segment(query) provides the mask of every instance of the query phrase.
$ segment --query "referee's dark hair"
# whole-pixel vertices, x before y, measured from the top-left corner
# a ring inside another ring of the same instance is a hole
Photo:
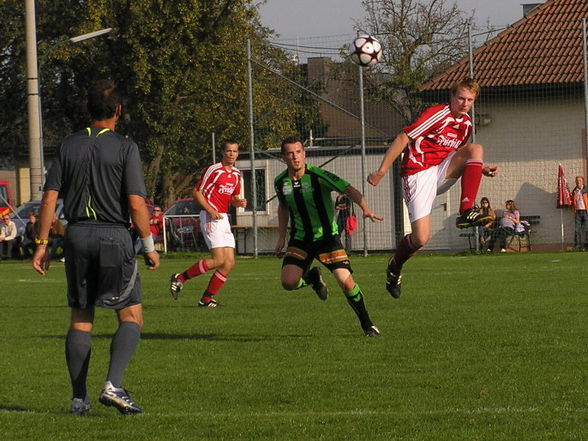
[[[301,140],[298,136],[288,136],[282,140],[281,147],[281,152],[284,153],[284,149],[285,145],[289,144],[293,144],[299,142],[302,144],[302,145],[304,149],[304,146]]]
[[[88,96],[87,109],[92,119],[96,121],[100,121],[108,119],[115,115],[116,107],[122,104],[122,96],[114,82],[110,80],[99,80],[91,85],[88,91]]]

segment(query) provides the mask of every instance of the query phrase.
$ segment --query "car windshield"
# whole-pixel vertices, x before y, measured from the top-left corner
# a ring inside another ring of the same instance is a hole
[[[197,203],[193,200],[188,200],[186,201],[182,201],[178,202],[173,205],[167,210],[166,215],[194,215],[199,214],[200,208]]]
[[[23,219],[27,219],[31,214],[35,214],[36,215],[39,213],[40,209],[40,202],[27,202],[18,208],[17,211],[16,215],[21,218]]]

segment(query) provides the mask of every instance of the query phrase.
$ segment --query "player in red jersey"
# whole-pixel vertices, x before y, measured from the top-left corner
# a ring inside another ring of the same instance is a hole
[[[229,206],[242,207],[247,206],[247,200],[239,197],[241,189],[241,173],[234,165],[239,153],[239,147],[237,142],[233,140],[224,141],[221,162],[209,166],[204,172],[194,189],[193,194],[202,209],[200,213],[200,227],[207,245],[211,252],[212,257],[208,259],[202,259],[182,273],[171,275],[170,290],[172,297],[176,300],[185,282],[210,270],[215,269],[208,286],[198,304],[201,307],[217,307],[217,302],[214,297],[226,281],[235,264],[234,248],[235,244],[228,217]]]
[[[468,140],[472,132],[472,122],[468,113],[479,93],[480,87],[474,80],[467,79],[456,83],[451,87],[449,104],[432,106],[425,110],[412,125],[404,128],[391,144],[377,170],[369,175],[367,179],[370,184],[376,186],[399,155],[404,152],[401,168],[403,195],[407,205],[412,232],[404,236],[398,246],[395,254],[388,263],[386,285],[387,290],[395,299],[400,296],[401,269],[405,262],[430,240],[431,234],[430,215],[436,195],[444,193],[461,177],[460,215],[455,223],[459,229],[486,223],[489,219],[476,211],[474,205],[482,175],[493,177],[499,172],[497,166],[485,167],[483,161],[483,147],[478,144],[469,144]]]

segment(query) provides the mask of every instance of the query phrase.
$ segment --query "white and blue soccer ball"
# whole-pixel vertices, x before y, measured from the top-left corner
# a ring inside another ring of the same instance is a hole
[[[374,65],[381,61],[382,55],[382,47],[380,42],[375,37],[368,35],[362,35],[357,37],[352,44],[350,58],[358,65],[365,67]]]

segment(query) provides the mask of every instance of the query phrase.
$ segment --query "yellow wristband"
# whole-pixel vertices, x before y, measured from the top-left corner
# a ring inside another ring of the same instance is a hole
[[[35,244],[38,245],[48,245],[48,240],[46,239],[35,239]]]

